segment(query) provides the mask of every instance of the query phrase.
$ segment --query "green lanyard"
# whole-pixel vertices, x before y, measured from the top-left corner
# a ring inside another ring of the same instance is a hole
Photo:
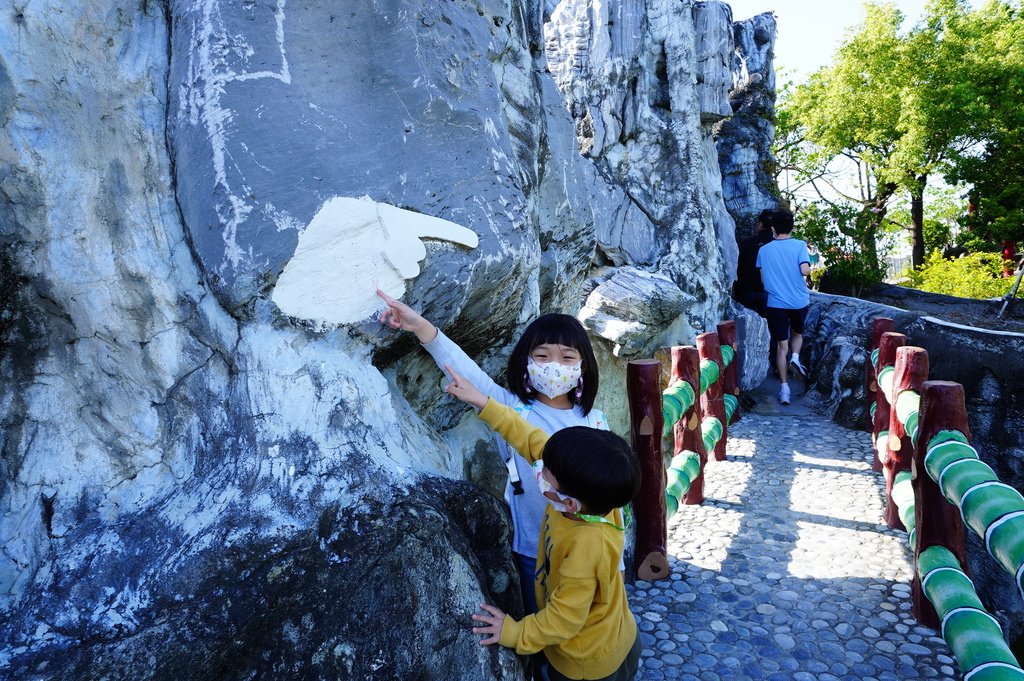
[[[572,516],[584,522],[597,523],[604,523],[610,525],[618,531],[624,531],[625,528],[615,524],[606,518],[601,516],[580,513],[576,513]]]

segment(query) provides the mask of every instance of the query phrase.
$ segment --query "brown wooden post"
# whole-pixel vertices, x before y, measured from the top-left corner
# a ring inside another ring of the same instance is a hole
[[[873,447],[874,453],[872,461],[872,469],[879,471],[883,470],[882,464],[877,447],[878,435],[889,428],[891,406],[880,385],[876,391],[876,408],[873,427]],[[879,345],[878,374],[887,365],[893,365],[895,361],[896,349],[906,344],[906,337],[902,334],[891,332],[882,333]]]
[[[940,623],[934,608],[923,592],[917,570],[919,555],[930,546],[943,546],[956,556],[966,573],[967,569],[964,547],[964,528],[958,508],[947,501],[938,485],[928,474],[924,467],[924,461],[929,441],[941,430],[959,430],[970,440],[963,388],[960,384],[946,381],[925,381],[921,389],[921,406],[919,416],[919,434],[912,465],[912,481],[915,493],[915,506],[916,544],[914,548],[914,565],[915,575],[912,585],[912,613],[919,622],[933,629],[938,629]]]
[[[868,345],[868,359],[866,363],[866,394],[869,405],[876,402],[877,390],[876,372],[871,361],[871,353],[879,346],[883,332],[893,331],[895,322],[890,318],[878,317],[873,320],[871,334]],[[873,444],[878,433],[874,430],[874,422],[869,416],[867,427],[872,436]]]
[[[738,356],[736,323],[733,319],[718,323],[717,328],[720,345],[731,345],[734,350],[734,357],[728,368],[724,372],[722,379],[723,393],[738,396],[740,392],[738,377]],[[741,417],[738,404],[730,423],[736,423]]]
[[[661,366],[659,360],[636,360],[627,364],[627,392],[630,416],[632,445],[639,460],[641,471],[641,488],[633,503],[637,526],[637,534],[635,558],[639,563],[637,574],[640,579],[655,580],[667,578],[670,572],[666,554],[667,538],[667,510],[665,498],[666,474],[661,448],[663,421],[662,409]]]
[[[726,459],[726,450],[728,426],[725,416],[725,407],[722,392],[722,372],[720,371],[719,380],[710,386],[705,393],[700,396],[702,418],[708,416],[713,416],[721,422],[723,429],[722,435],[714,449],[714,459],[720,461]],[[722,360],[719,338],[716,332],[700,333],[696,339],[700,359],[706,359],[716,362],[721,370]]]
[[[697,453],[700,461],[700,473],[684,497],[683,503],[687,505],[698,505],[704,502],[704,472],[706,467],[707,455],[704,445],[701,428],[699,397],[674,426],[674,455],[686,449]],[[700,358],[696,346],[677,346],[672,348],[671,379],[673,383],[682,380],[687,382],[693,387],[695,396],[699,396],[700,384],[700,376],[699,372]]]
[[[898,472],[910,470],[913,457],[913,444],[897,415],[896,404],[892,404],[889,426],[888,453],[887,460],[884,464],[886,484],[886,505],[884,517],[886,523],[890,528],[906,530],[899,517],[898,508],[893,502],[891,494],[894,480]],[[912,346],[897,347],[896,354],[893,393],[895,399],[903,390],[913,390],[920,394],[921,386],[928,378],[929,364],[927,352],[923,348]]]

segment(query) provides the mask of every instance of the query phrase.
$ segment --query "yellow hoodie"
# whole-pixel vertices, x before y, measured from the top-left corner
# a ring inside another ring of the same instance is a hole
[[[624,543],[623,533],[606,523],[591,523],[565,516],[549,507],[542,522],[535,589],[540,611],[519,621],[506,616],[500,636],[500,644],[514,649],[522,655],[543,651],[550,662],[562,675],[575,679],[599,679],[615,672],[625,659],[636,639],[637,627],[629,608],[619,565]],[[510,408],[489,399],[479,416],[532,463],[540,459],[549,436],[523,419]],[[623,523],[621,512],[617,508],[605,517],[620,527]]]

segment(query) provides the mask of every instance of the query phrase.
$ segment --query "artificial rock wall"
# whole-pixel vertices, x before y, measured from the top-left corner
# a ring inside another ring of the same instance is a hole
[[[283,314],[274,293],[310,226],[348,200],[367,198],[380,208],[348,224],[370,236],[351,242],[360,258],[310,269],[309,296],[345,288],[342,306],[370,305],[380,276],[497,375],[509,341],[540,311],[585,309],[606,366],[601,401],[616,415],[623,359],[662,344],[689,342],[724,316],[735,248],[709,127],[724,116],[732,46],[729,10],[719,2],[389,2],[355,6],[331,1],[46,0],[7,8],[0,29],[0,282],[0,424],[0,673],[21,678],[267,678],[288,675],[353,678],[519,679],[521,663],[507,650],[480,647],[468,631],[469,615],[483,599],[517,613],[520,606],[503,505],[465,478],[496,483],[486,433],[438,390],[439,373],[410,338],[384,329],[372,319],[340,324]],[[477,239],[436,240],[401,217],[416,212],[472,229]],[[658,291],[657,305],[629,306],[622,299],[648,289]]]

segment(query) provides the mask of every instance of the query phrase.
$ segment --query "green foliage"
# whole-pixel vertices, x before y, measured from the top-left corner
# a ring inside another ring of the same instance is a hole
[[[944,222],[932,219],[926,218],[923,224],[923,230],[924,244],[926,251],[941,250],[951,243],[951,228],[949,224]]]
[[[894,4],[866,3],[864,21],[852,30],[830,64],[781,96],[775,150],[782,169],[822,194],[822,184],[843,198],[834,202],[861,206],[883,216],[891,198],[905,192],[920,206],[930,175],[943,174],[950,183],[976,185],[978,211],[970,224],[974,244],[1024,239],[1024,25],[1024,12],[1017,1],[994,0],[977,11],[965,0],[929,0],[923,21],[908,29],[902,27],[903,17]],[[927,203],[922,214],[916,211],[898,222],[911,234],[915,261],[920,262],[926,249],[948,244],[951,219],[930,217]],[[844,193],[841,184],[830,180],[837,159],[855,165],[858,191]]]
[[[1000,253],[972,253],[959,258],[943,258],[940,252],[934,251],[927,257],[923,266],[911,272],[909,286],[926,291],[967,298],[985,299],[1002,297],[1008,293],[1014,281],[1013,277],[1002,277],[1003,263]]]
[[[811,284],[814,290],[820,291],[824,279],[828,271],[828,267],[818,267],[811,270],[810,274]]]
[[[940,187],[928,190],[924,207],[923,232],[925,251],[929,253],[937,249],[941,251],[954,244],[953,228],[961,227],[967,216],[967,201],[963,196],[965,192],[961,188]],[[887,213],[883,229],[889,231],[905,230],[909,228],[910,220],[909,207],[904,203],[896,206]],[[968,250],[993,250],[989,248]]]
[[[972,145],[965,144],[953,161],[947,175],[949,181],[973,185],[972,200],[977,211],[962,223],[968,230],[959,241],[969,248],[997,248],[1003,240],[1018,241],[1024,239],[1024,13],[1019,4],[1004,2],[991,2],[967,17],[964,23],[971,36],[971,50],[963,65],[966,77],[971,79],[977,101],[966,117],[972,119]]]
[[[868,211],[858,210],[854,207],[819,202],[800,207],[796,216],[799,225],[794,234],[817,247],[825,263],[827,271],[818,275],[817,288],[828,292],[857,295],[864,286],[882,281],[883,273],[877,260],[876,239],[877,216]]]

